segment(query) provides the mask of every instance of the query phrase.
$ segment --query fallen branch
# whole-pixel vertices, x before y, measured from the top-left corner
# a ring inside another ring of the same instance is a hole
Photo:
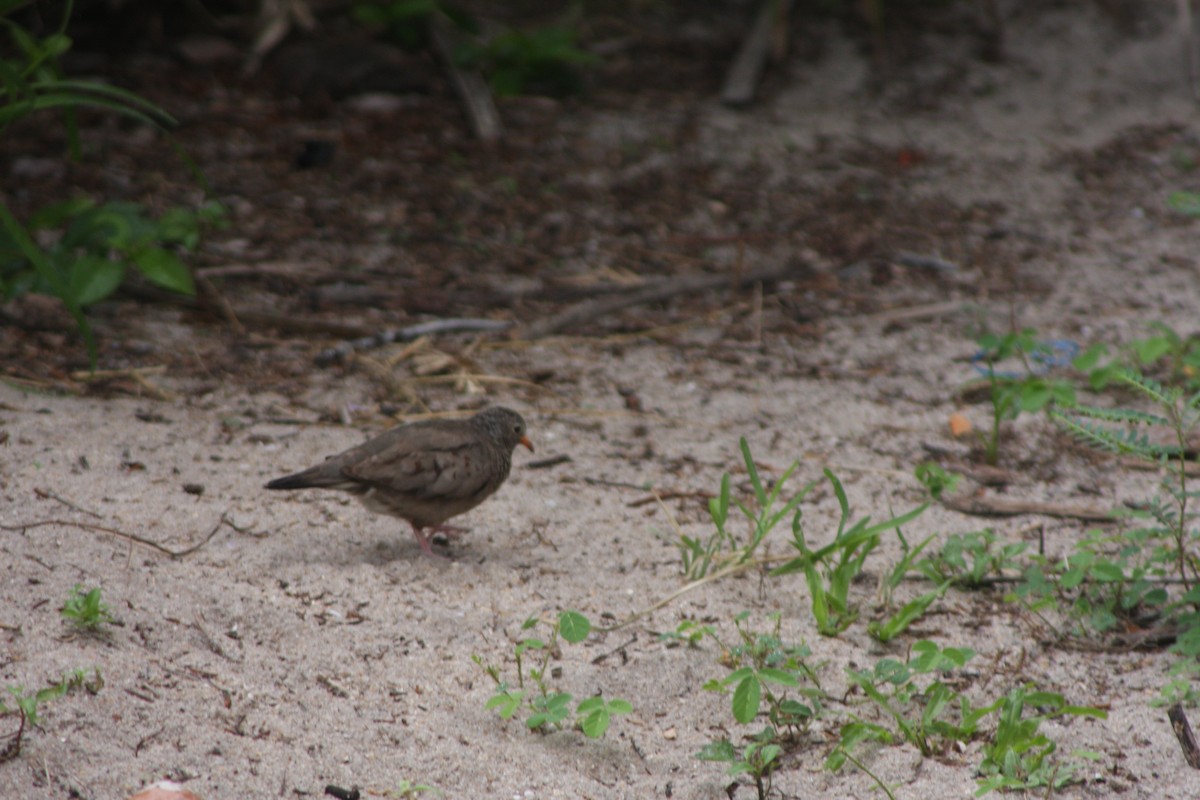
[[[663,500],[680,499],[694,499],[707,500],[716,497],[714,493],[701,490],[677,490],[675,491],[668,491],[635,500],[625,504],[630,508],[636,508]]]
[[[8,739],[7,743],[0,747],[0,764],[13,759],[20,754],[23,735],[26,729],[27,720],[27,716],[23,708],[18,704],[16,710],[20,717],[19,726],[16,732],[12,734],[8,734],[3,737]]]
[[[100,525],[69,520],[55,519],[12,525],[0,525],[0,530],[23,532],[28,529],[53,525],[59,525],[112,535],[125,540],[154,550],[173,558],[180,558],[190,555],[203,547],[213,538],[223,525],[228,524],[234,531],[245,532],[233,524],[227,517],[227,513],[222,513],[221,518],[205,538],[193,546],[177,551],[173,550],[151,540],[120,530]]]
[[[770,56],[781,57],[786,44],[787,20],[792,0],[763,0],[753,23],[727,74],[721,95],[722,103],[737,107],[748,105],[754,98],[763,68]]]
[[[477,71],[460,69],[455,57],[456,45],[456,34],[446,17],[440,13],[432,13],[430,17],[429,30],[433,48],[439,57],[448,76],[461,101],[470,126],[477,139],[486,143],[495,141],[503,135],[504,128],[487,83]]]
[[[98,519],[102,519],[101,515],[93,511],[81,507],[49,490],[35,487],[34,492],[39,498],[55,500],[73,511],[85,514]]]
[[[1168,718],[1172,725],[1173,730],[1179,742],[1186,761],[1192,769],[1200,769],[1200,748],[1197,744],[1194,734],[1181,703],[1176,703],[1168,709]]]
[[[1047,502],[1035,501],[1013,500],[984,496],[952,497],[942,499],[943,505],[948,509],[973,516],[1015,516],[1031,514],[1063,518],[1072,518],[1086,521],[1109,522],[1114,521],[1113,512]]]
[[[721,288],[740,288],[762,281],[780,280],[795,271],[793,265],[783,265],[756,269],[733,275],[696,275],[668,278],[652,285],[622,296],[597,298],[581,302],[554,316],[531,323],[526,331],[528,338],[538,338],[558,333],[620,310],[661,301],[688,294],[694,294]]]
[[[533,461],[527,462],[521,467],[524,469],[547,469],[565,463],[572,463],[572,458],[566,454],[559,454],[554,456]]]

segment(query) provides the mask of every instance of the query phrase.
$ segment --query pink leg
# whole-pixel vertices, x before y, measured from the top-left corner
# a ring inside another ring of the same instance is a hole
[[[445,557],[432,551],[431,542],[432,530],[428,534],[422,531],[422,529],[413,524],[413,532],[423,553],[433,558],[438,559],[445,560]]]

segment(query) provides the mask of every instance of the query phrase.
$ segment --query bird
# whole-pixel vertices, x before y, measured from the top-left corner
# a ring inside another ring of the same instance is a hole
[[[534,446],[526,434],[526,423],[519,413],[501,406],[492,406],[465,420],[429,420],[398,426],[355,447],[327,458],[322,464],[268,482],[264,488],[272,490],[315,488],[342,490],[354,495],[370,510],[408,520],[422,552],[435,557],[430,540],[436,532],[453,538],[466,531],[443,523],[475,507],[497,491],[510,474],[513,453],[518,443],[533,452]]]

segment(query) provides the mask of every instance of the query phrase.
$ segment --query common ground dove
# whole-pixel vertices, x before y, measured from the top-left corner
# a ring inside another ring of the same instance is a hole
[[[429,542],[434,532],[454,536],[464,531],[442,523],[479,505],[502,485],[510,473],[512,453],[518,443],[533,451],[522,416],[505,407],[491,407],[466,420],[433,420],[401,425],[306,470],[270,481],[265,488],[275,490],[326,488],[346,491],[358,497],[369,510],[408,520],[423,552],[434,555]]]

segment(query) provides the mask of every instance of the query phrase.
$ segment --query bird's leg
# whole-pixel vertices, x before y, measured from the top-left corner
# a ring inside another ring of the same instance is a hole
[[[423,553],[435,559],[445,559],[445,557],[437,553],[432,550],[431,541],[432,531],[428,534],[415,524],[412,524],[413,532]]]

